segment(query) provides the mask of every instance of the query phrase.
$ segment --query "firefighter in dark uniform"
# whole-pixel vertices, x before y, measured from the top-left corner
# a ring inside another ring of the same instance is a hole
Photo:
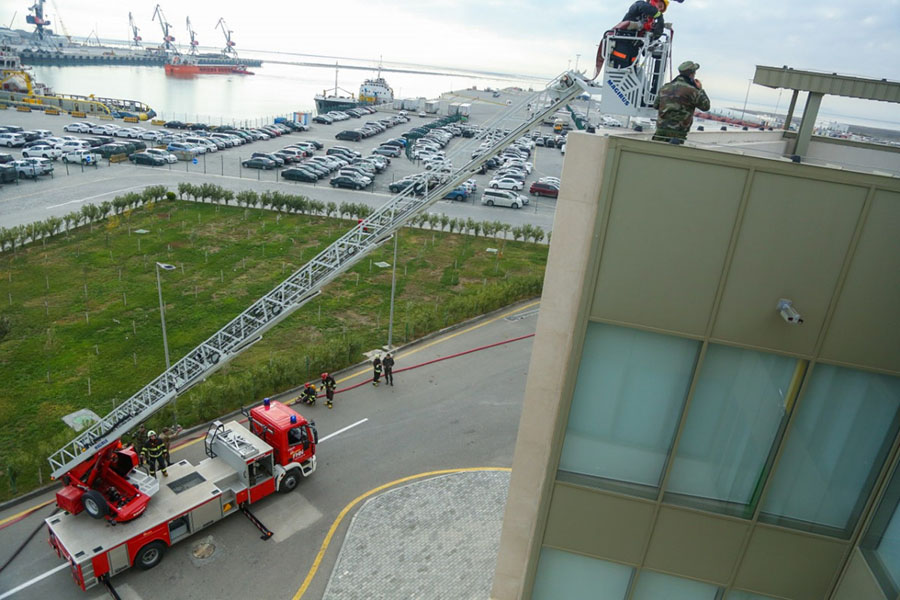
[[[379,381],[383,371],[383,368],[381,360],[379,356],[376,356],[373,361],[373,386],[379,386]]]
[[[395,363],[394,359],[391,354],[392,353],[387,353],[385,357],[382,362],[384,370],[385,383],[388,385],[393,386],[393,367]]]
[[[336,380],[328,373],[321,373],[322,385],[324,387],[326,395],[326,405],[329,409],[333,408],[333,403],[334,393],[336,386]]]
[[[314,406],[316,402],[317,392],[316,386],[310,383],[305,383],[304,390],[301,396],[301,401],[310,406]]]
[[[151,430],[148,433],[148,439],[143,448],[142,453],[143,460],[148,464],[150,476],[156,476],[157,465],[161,469],[163,476],[168,476],[166,458],[167,452],[165,442],[157,435],[155,431]]]

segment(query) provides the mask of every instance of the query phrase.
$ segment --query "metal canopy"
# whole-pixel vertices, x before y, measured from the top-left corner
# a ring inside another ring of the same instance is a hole
[[[798,90],[815,93],[889,102],[900,103],[900,82],[854,76],[814,72],[794,69],[786,66],[781,67],[757,66],[753,82],[770,88]]]

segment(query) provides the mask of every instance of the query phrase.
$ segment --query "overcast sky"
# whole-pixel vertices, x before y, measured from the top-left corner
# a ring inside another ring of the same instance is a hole
[[[202,45],[221,45],[223,34],[214,28],[220,16],[225,18],[239,49],[276,50],[312,54],[412,63],[552,77],[571,65],[591,71],[601,33],[619,21],[631,2],[572,0],[361,0],[281,2],[232,2],[192,0],[160,3],[178,44],[188,40],[184,18],[189,15]],[[779,65],[900,81],[900,0],[795,2],[788,0],[687,0],[671,4],[665,18],[675,26],[674,63],[690,59],[702,64],[698,74],[716,105],[742,105],[756,65]],[[44,7],[59,33],[59,16],[71,35],[81,40],[95,29],[102,38],[129,38],[128,14],[131,10],[146,42],[157,43],[161,38],[160,25],[152,19],[156,2],[131,0],[98,3],[94,0],[57,0],[58,15],[49,1]],[[861,116],[893,122],[900,128],[900,106],[883,103],[825,99],[824,112]],[[0,21],[8,25],[15,11],[14,27],[27,28],[23,18],[32,0],[0,0]],[[787,106],[787,95],[752,85],[749,103]]]

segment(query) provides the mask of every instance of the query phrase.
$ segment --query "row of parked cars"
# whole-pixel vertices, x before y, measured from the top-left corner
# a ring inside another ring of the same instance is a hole
[[[373,121],[367,121],[358,128],[344,130],[339,132],[335,135],[335,139],[346,141],[358,141],[384,132],[388,129],[410,120],[406,117],[398,115],[391,115],[384,118]]]
[[[324,124],[331,124],[335,122],[344,121],[353,118],[361,118],[367,115],[377,113],[376,108],[369,106],[360,106],[354,108],[343,110],[333,110],[326,113],[320,114],[313,118],[313,122]]]

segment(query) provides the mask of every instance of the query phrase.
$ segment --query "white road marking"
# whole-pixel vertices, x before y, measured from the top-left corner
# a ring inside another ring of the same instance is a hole
[[[69,568],[69,563],[63,563],[57,567],[46,572],[0,595],[0,600],[2,600],[56,573],[64,569]]]
[[[142,188],[147,187],[144,185],[139,185],[137,186],[132,186],[106,192],[92,196],[83,198],[45,207],[47,210],[71,204],[84,202],[105,196]]]
[[[319,439],[319,443],[320,443],[340,434],[352,428],[362,424],[369,420],[366,418],[355,423],[343,428],[324,437]],[[2,597],[0,597],[0,600],[2,600]]]

